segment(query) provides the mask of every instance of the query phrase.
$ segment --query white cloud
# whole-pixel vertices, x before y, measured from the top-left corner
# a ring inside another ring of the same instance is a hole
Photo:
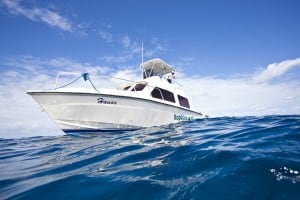
[[[187,77],[183,76],[180,80],[183,84],[186,90],[192,97],[195,107],[199,110],[211,116],[234,116],[257,115],[290,114],[300,114],[300,86],[298,80],[292,80],[284,82],[271,83],[270,80],[284,75],[287,71],[299,66],[300,62],[300,57],[292,60],[287,60],[277,63],[270,64],[262,71],[253,75],[243,75],[229,79],[212,77]]]
[[[116,56],[117,55],[108,55],[100,57],[100,59],[106,62],[111,63],[124,63],[134,59],[134,58],[138,58],[137,52],[138,53],[142,52],[141,51],[141,43],[140,45],[137,41],[133,41],[128,35],[126,35],[121,38],[120,43],[118,46],[121,44],[123,48],[121,50],[120,55]]]
[[[52,72],[51,74],[52,76],[54,71],[78,71],[82,72],[89,71],[98,74],[104,74],[112,70],[108,67],[101,66],[97,65],[93,65],[89,63],[76,61],[77,60],[69,59],[64,57],[60,57],[49,59],[43,59],[39,57],[27,56],[21,56],[19,57],[9,58],[4,62],[2,63],[8,66],[17,68],[18,70],[23,69],[28,73],[28,72],[36,74],[36,73],[41,74],[48,74]]]
[[[284,74],[288,71],[294,68],[299,67],[300,67],[300,58],[296,58],[296,59],[287,60],[277,63],[273,63],[268,65],[267,68],[260,72],[259,72],[253,76],[252,80],[255,82],[260,83],[266,82],[271,80]]]
[[[133,57],[133,55],[131,54],[125,54],[127,55],[115,56],[103,56],[99,59],[106,61],[104,62],[113,63],[123,63],[128,61],[132,59]]]
[[[42,113],[39,107],[30,97],[26,92],[29,88],[44,88],[44,84],[48,81],[50,77],[44,74],[39,75],[25,70],[19,71],[13,71],[9,70],[0,75],[4,76],[0,82],[0,128],[1,126],[0,134],[0,138],[8,138],[21,137],[43,135],[55,135],[62,134],[54,124],[47,116],[46,113]]]
[[[56,72],[61,70],[90,72],[92,79],[96,86],[104,86],[103,81],[108,81],[101,76],[106,75],[133,80],[140,79],[141,74],[138,67],[134,68],[119,70],[114,70],[109,67],[94,65],[88,63],[75,61],[71,59],[60,57],[61,58],[45,59],[29,56],[23,56],[14,58],[2,63],[1,66],[8,66],[6,70],[2,70],[0,84],[0,138],[19,137],[42,135],[57,135],[62,133],[54,124],[50,118],[43,112],[30,96],[25,93],[30,89],[41,89],[45,88],[45,82],[54,81]],[[201,77],[181,74],[178,80],[183,86],[186,92],[191,97],[192,103],[197,110],[214,117],[220,116],[270,115],[275,114],[300,114],[300,86],[299,81],[291,81],[283,83],[260,83],[252,81],[251,76],[240,78],[229,79],[210,77]]]
[[[130,37],[127,35],[123,37],[121,43],[122,41],[123,46],[126,48],[130,47],[131,41]]]
[[[138,39],[133,39],[128,35],[124,35],[119,41],[122,47],[124,47],[119,50],[119,54],[118,56],[112,55],[108,55],[100,57],[100,59],[110,63],[123,63],[128,62],[134,59],[135,61],[140,60],[141,60],[142,50],[142,41]],[[155,57],[159,57],[160,54],[165,52],[167,50],[165,42],[161,42],[157,39],[159,38],[155,38],[151,40],[149,44],[144,43],[143,47],[143,55],[145,59],[150,59]]]
[[[6,70],[2,70],[1,74],[0,87],[0,138],[7,138],[33,136],[48,135],[59,135],[63,134],[45,112],[41,112],[41,109],[26,92],[31,89],[44,89],[49,82],[48,87],[53,88],[55,80],[55,76],[57,72],[62,70],[86,72],[91,73],[91,76],[96,78],[111,71],[108,67],[102,66],[92,65],[88,63],[80,63],[80,62],[65,58],[43,59],[37,57],[27,56],[23,56],[10,59],[0,64],[3,66],[7,66]],[[95,84],[101,85],[99,81],[95,80]],[[86,85],[84,81],[81,82]]]
[[[113,42],[112,35],[110,32],[106,31],[100,31],[99,33],[101,38],[107,42],[108,43],[112,43]]]
[[[196,109],[210,116],[247,116],[251,115],[256,116],[279,114],[300,114],[300,86],[298,82],[294,81],[286,83],[268,84],[255,83],[246,79],[220,79],[212,77],[185,77],[179,80],[184,86],[186,92],[191,96],[192,102]]]
[[[146,58],[150,58],[162,52],[165,52],[166,50],[161,44],[157,44],[156,46],[150,49],[145,49],[144,54],[144,55]]]
[[[123,46],[125,49],[125,51],[132,55],[139,53],[141,53],[142,48],[142,44],[141,42],[137,40],[133,40],[127,35],[123,37],[121,42]]]
[[[163,42],[159,41],[159,39],[155,37],[156,38],[152,38],[150,43],[151,43],[150,47],[145,46],[144,51],[144,56],[147,58],[152,58],[157,55],[162,54],[160,53],[166,52],[167,48],[166,50],[166,42]]]
[[[64,31],[72,32],[73,28],[71,24],[68,19],[62,16],[58,13],[52,10],[45,8],[40,8],[36,7],[28,8],[22,5],[21,5],[20,1],[12,0],[2,0],[2,4],[8,9],[11,14],[24,16],[25,17],[33,21],[40,21],[45,23],[52,27],[56,27]]]

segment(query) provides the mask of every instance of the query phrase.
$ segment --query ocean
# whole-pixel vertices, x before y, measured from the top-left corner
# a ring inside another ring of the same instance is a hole
[[[130,199],[239,199],[300,199],[300,116],[266,116],[264,117],[233,117],[211,118],[175,124],[159,127],[147,128],[134,131],[75,134],[56,136],[31,137],[16,139],[0,139],[0,199]]]

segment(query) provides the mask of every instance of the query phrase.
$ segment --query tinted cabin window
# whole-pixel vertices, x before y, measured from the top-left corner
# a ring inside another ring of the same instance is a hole
[[[124,88],[123,89],[123,90],[127,90],[132,86],[128,86]]]
[[[156,88],[151,92],[151,96],[155,98],[162,99],[163,99],[161,91],[157,88]]]
[[[164,99],[165,100],[175,103],[175,99],[173,93],[170,92],[166,90],[162,90],[163,95]]]
[[[173,102],[174,104],[175,100],[173,93],[163,89],[159,88],[156,87],[151,93],[151,96],[155,98],[161,99],[172,102]]]
[[[188,99],[179,95],[178,94],[178,98],[180,106],[188,108],[190,108],[189,102]]]
[[[136,84],[132,90],[133,91],[142,91],[145,87],[147,85],[143,84]]]

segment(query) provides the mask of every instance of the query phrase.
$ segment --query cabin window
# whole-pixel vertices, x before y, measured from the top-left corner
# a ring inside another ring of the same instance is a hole
[[[132,86],[125,86],[127,87],[123,88],[123,90],[127,90]]]
[[[136,84],[132,90],[133,91],[141,91],[145,88],[146,84]]]
[[[151,96],[155,98],[161,99],[175,103],[175,101],[174,94],[171,92],[157,87],[151,92]]]
[[[188,108],[190,108],[189,102],[188,99],[182,96],[178,95],[178,98],[180,106]]]
[[[156,88],[151,92],[151,96],[155,98],[162,99],[163,99],[163,97],[160,89]]]

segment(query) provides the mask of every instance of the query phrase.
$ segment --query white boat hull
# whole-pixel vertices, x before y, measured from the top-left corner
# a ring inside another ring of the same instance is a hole
[[[133,97],[95,93],[83,93],[46,91],[31,91],[33,92],[28,92],[40,105],[58,125],[64,132],[88,131],[101,131],[124,130],[132,130],[144,127],[148,127],[164,125],[178,122],[203,118],[202,114],[188,109],[166,104],[148,99]]]

